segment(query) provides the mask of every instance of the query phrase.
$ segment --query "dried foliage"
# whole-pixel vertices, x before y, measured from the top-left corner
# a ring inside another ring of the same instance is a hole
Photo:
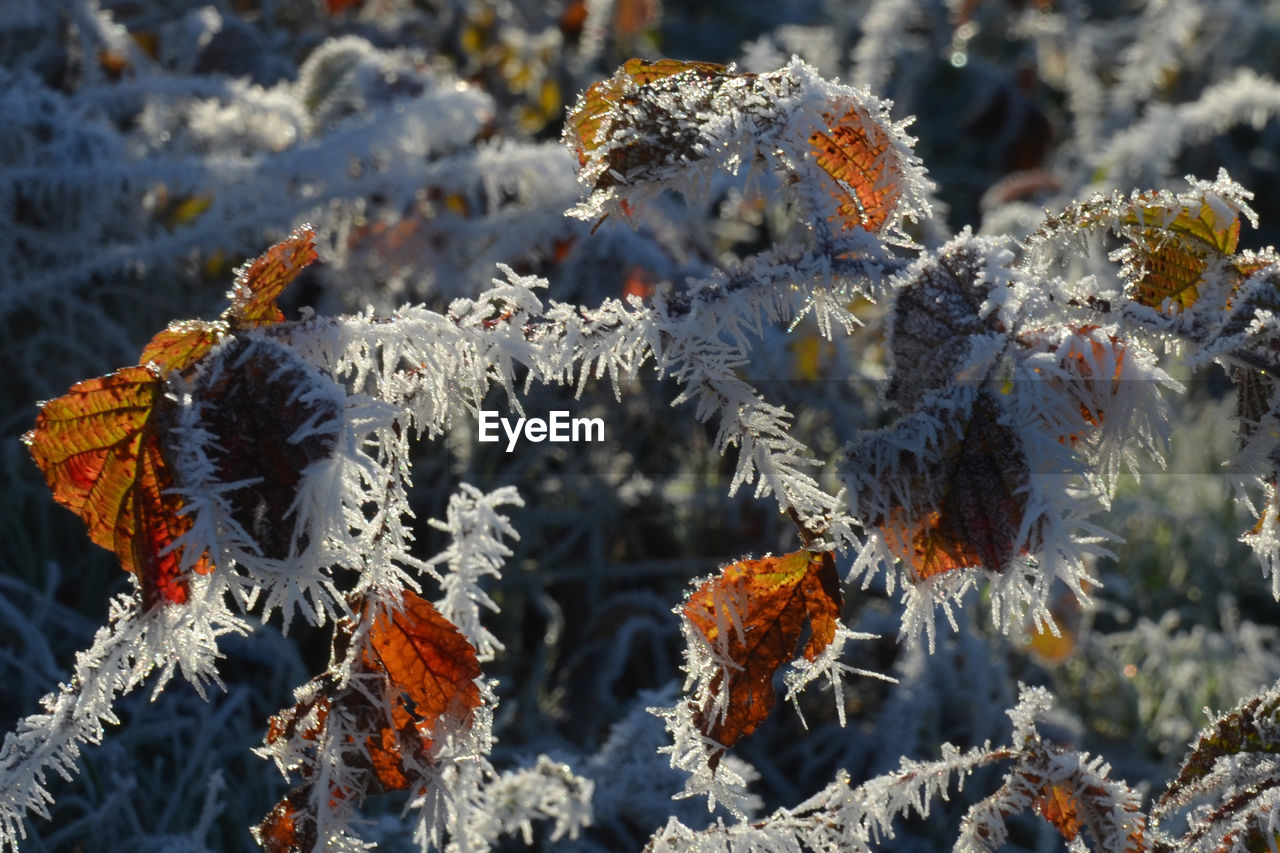
[[[132,824],[95,840],[132,849],[360,850],[375,846],[484,851],[508,838],[561,849],[740,850],[1039,849],[1220,852],[1273,850],[1280,835],[1280,634],[1225,570],[1166,565],[1126,567],[1120,538],[1145,539],[1128,479],[1176,463],[1182,435],[1225,470],[1250,519],[1216,518],[1190,487],[1166,490],[1157,508],[1196,520],[1197,555],[1243,542],[1280,593],[1280,254],[1246,245],[1280,221],[1272,187],[1222,129],[1250,122],[1273,136],[1280,84],[1235,65],[1240,40],[1274,32],[1274,13],[1226,2],[1220,24],[1199,4],[1148,3],[1137,16],[1064,4],[829,3],[822,24],[778,26],[744,45],[740,64],[636,57],[695,19],[678,5],[654,2],[225,4],[192,10],[71,0],[0,11],[0,104],[12,124],[0,149],[0,316],[23,425],[28,469],[126,571],[96,635],[79,622],[66,642],[83,646],[63,684],[48,621],[62,565],[49,558],[45,585],[0,578],[0,631],[31,690],[0,749],[0,847],[84,845],[50,772],[111,780],[93,816]],[[248,752],[206,709],[142,727],[130,692],[180,702],[179,673],[206,708],[238,708],[290,790],[241,775],[233,809],[207,756]],[[84,770],[138,725],[191,756],[172,783],[141,756],[108,773]],[[605,432],[564,449],[543,417],[558,407]],[[230,281],[229,303],[216,320],[162,321]],[[1198,732],[1182,706],[1236,705]],[[67,580],[90,596],[111,582],[78,564]],[[476,424],[496,408],[507,438],[489,447]],[[1217,419],[1197,434],[1174,411],[1201,406]],[[1169,168],[1190,151],[1207,159],[1179,184]],[[14,488],[12,502],[47,505],[47,496]]]

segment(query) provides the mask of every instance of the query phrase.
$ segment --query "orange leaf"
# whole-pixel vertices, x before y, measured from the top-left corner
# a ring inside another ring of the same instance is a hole
[[[282,738],[318,742],[336,719],[347,733],[339,746],[344,763],[356,770],[351,787],[331,787],[319,805],[312,794],[321,758],[312,751],[302,763],[303,785],[291,791],[259,825],[254,833],[270,851],[310,851],[315,843],[316,808],[326,802],[330,809],[361,802],[367,795],[407,789],[424,782],[413,775],[405,756],[425,757],[433,744],[431,738],[443,718],[465,725],[482,700],[475,680],[482,674],[474,650],[465,637],[426,600],[406,589],[398,612],[375,611],[374,606],[353,602],[353,609],[371,622],[367,645],[351,667],[351,679],[340,687],[338,675],[352,652],[354,628],[350,619],[340,620],[334,632],[334,659],[327,672],[311,680],[295,705],[272,716],[265,741],[272,745]],[[382,697],[375,688],[382,676]],[[379,700],[385,696],[390,708]]]
[[[1091,334],[1099,327],[1087,325],[1077,330],[1070,338],[1068,348],[1064,356],[1062,366],[1088,383],[1094,383],[1103,378],[1094,376],[1094,364],[1106,364],[1108,354],[1106,345]],[[1119,392],[1125,357],[1125,348],[1115,336],[1107,336],[1111,345],[1115,350],[1116,355],[1108,389],[1104,394],[1091,394],[1092,399],[1079,405],[1082,420],[1090,427],[1101,426],[1105,417],[1105,410],[1097,404],[1097,397],[1115,397]],[[1073,445],[1078,441],[1078,435],[1059,436],[1059,441],[1068,441]]]
[[[288,238],[273,247],[239,272],[231,297],[231,304],[223,316],[235,330],[250,329],[283,321],[284,317],[275,300],[303,269],[317,258],[314,246],[314,231],[305,226],[295,230]]]
[[[181,551],[174,544],[191,526],[191,518],[181,514],[184,504],[173,492],[175,483],[163,449],[165,422],[164,372],[186,370],[206,355],[232,329],[254,328],[284,319],[275,301],[285,286],[315,257],[311,229],[303,227],[252,263],[238,278],[229,308],[218,322],[187,321],[175,323],[153,337],[143,349],[139,364],[72,386],[65,395],[44,404],[34,426],[23,438],[58,502],[72,510],[86,523],[91,541],[115,552],[124,568],[139,578],[145,608],[164,603],[186,603],[189,591],[182,570]],[[195,562],[194,571],[204,574],[213,568],[206,553]],[[235,431],[228,429],[220,437],[228,440]]]
[[[142,585],[144,604],[149,608],[159,603],[184,603],[189,593],[181,569],[181,551],[173,543],[190,528],[190,518],[179,514],[183,501],[172,493],[173,483],[164,455],[156,422],[159,403],[163,400],[162,380],[152,367],[134,366],[106,376],[77,383],[65,395],[44,404],[33,428],[23,439],[44,474],[56,501],[76,513],[86,523],[92,542],[115,552],[125,570],[135,573]],[[199,573],[212,568],[204,554],[195,567]]]
[[[660,0],[617,0],[613,10],[613,28],[616,37],[623,39],[632,38],[655,28],[661,20],[662,8]]]
[[[1043,661],[1050,663],[1059,663],[1068,659],[1074,652],[1078,644],[1075,629],[1059,624],[1057,635],[1046,628],[1034,629],[1027,638],[1027,644],[1030,651]]]
[[[1067,841],[1075,840],[1084,824],[1078,813],[1080,805],[1075,801],[1074,789],[1061,784],[1046,784],[1040,795],[1034,803],[1034,808],[1047,820],[1056,827]]]
[[[814,132],[809,139],[818,164],[836,185],[828,189],[837,202],[837,213],[833,218],[840,220],[842,231],[859,227],[875,233],[882,228],[900,197],[901,191],[889,170],[890,161],[886,155],[891,142],[883,128],[860,108],[855,106],[838,119],[828,112],[823,115],[829,127]]]
[[[1056,783],[1041,781],[1034,775],[1024,770],[1024,776],[1031,785],[1040,787],[1031,807],[1056,828],[1066,841],[1074,841],[1080,834],[1082,829],[1087,830],[1097,846],[1105,838],[1118,840],[1123,831],[1123,846],[1110,847],[1119,853],[1143,853],[1147,848],[1145,837],[1145,817],[1135,806],[1128,804],[1117,806],[1113,794],[1097,784],[1090,784],[1080,772]]]
[[[1234,252],[1238,242],[1240,227],[1239,217],[1232,211],[1228,219],[1222,216],[1223,207],[1204,201],[1186,200],[1176,203],[1154,194],[1134,199],[1129,209],[1119,217],[1119,229],[1131,242],[1124,256],[1124,267],[1133,282],[1132,298],[1141,304],[1159,309],[1167,298],[1178,312],[1191,307],[1199,297],[1198,286],[1211,258],[1225,256]]]
[[[308,786],[303,786],[289,792],[258,825],[252,829],[252,834],[266,853],[299,853],[312,850],[316,844],[314,818],[306,811]]]
[[[633,295],[644,301],[652,296],[656,289],[653,272],[644,266],[634,265],[627,271],[623,289],[623,298]]]
[[[1126,348],[1119,338],[1111,335],[1101,336],[1097,325],[1086,325],[1066,330],[1065,340],[1061,340],[1062,330],[1036,330],[1019,335],[1018,341],[1029,348],[1047,348],[1060,354],[1058,367],[1067,377],[1065,382],[1055,376],[1049,385],[1076,403],[1081,422],[1065,424],[1067,431],[1058,435],[1058,442],[1073,447],[1092,430],[1102,425],[1111,402],[1119,393],[1127,355]]]
[[[227,331],[226,323],[212,323],[195,320],[173,322],[164,330],[156,334],[144,348],[139,358],[139,364],[155,363],[162,371],[182,371],[196,363],[218,343]]]
[[[580,39],[586,23],[588,12],[586,0],[568,0],[559,20],[559,27],[562,33],[568,41],[575,42]]]
[[[755,729],[767,716],[776,699],[772,681],[777,670],[793,660],[807,624],[810,636],[802,652],[809,661],[817,657],[834,638],[842,601],[832,553],[801,551],[783,556],[741,561],[727,566],[690,596],[683,609],[685,618],[713,646],[738,666],[722,672],[712,689],[729,692],[727,716],[713,720],[708,719],[709,709],[699,709],[696,719],[708,737],[727,747]]]
[[[401,610],[393,613],[379,613],[374,620],[369,636],[370,649],[364,653],[365,666],[385,673],[393,689],[400,691],[413,708],[412,716],[428,728],[433,727],[438,719],[448,714],[461,723],[480,703],[479,690],[474,681],[482,674],[474,649],[464,635],[427,601],[406,589]]]
[[[1207,259],[1175,245],[1162,245],[1157,242],[1143,238],[1135,247],[1131,269],[1135,279],[1133,300],[1149,307],[1159,308],[1168,298],[1179,311],[1190,307],[1199,297],[1198,287],[1207,266]]]

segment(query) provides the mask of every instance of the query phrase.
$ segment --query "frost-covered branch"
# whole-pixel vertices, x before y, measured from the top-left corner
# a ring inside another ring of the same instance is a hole
[[[92,646],[77,654],[72,678],[40,701],[44,712],[23,718],[0,746],[0,848],[18,850],[20,841],[26,838],[26,819],[28,812],[47,819],[53,799],[47,788],[49,771],[69,781],[77,772],[81,744],[101,744],[106,724],[120,724],[113,707],[117,699],[142,684],[159,669],[154,691],[159,693],[177,668],[200,690],[208,680],[221,685],[216,668],[217,638],[228,633],[247,633],[248,625],[213,602],[196,613],[160,609],[141,614],[137,595],[128,593],[111,600],[109,622],[96,633]]]
[[[514,487],[505,487],[487,494],[466,483],[450,498],[445,521],[432,520],[430,525],[450,534],[452,540],[445,551],[428,561],[431,566],[446,564],[448,571],[441,576],[440,582],[444,595],[435,605],[443,616],[457,626],[473,645],[480,661],[491,660],[504,646],[481,622],[481,609],[498,612],[498,606],[481,586],[485,577],[500,578],[502,564],[511,553],[502,538],[519,539],[518,534],[507,517],[497,510],[502,505],[524,506],[524,502]]]

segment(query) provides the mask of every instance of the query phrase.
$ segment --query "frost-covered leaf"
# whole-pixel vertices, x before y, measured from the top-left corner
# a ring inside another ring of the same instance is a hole
[[[1152,191],[1125,196],[1118,192],[1108,196],[1096,195],[1081,203],[1070,205],[1060,214],[1050,216],[1030,241],[1033,246],[1069,235],[1108,229],[1127,243],[1112,255],[1119,262],[1126,284],[1126,297],[1147,308],[1178,313],[1191,308],[1198,300],[1211,264],[1225,268],[1238,243],[1241,215],[1255,218],[1246,201],[1251,196],[1222,172],[1214,182],[1194,180],[1190,189],[1176,194],[1166,190]]]
[[[1065,839],[1074,840],[1078,835],[1083,824],[1079,813],[1081,805],[1076,799],[1072,790],[1063,784],[1049,783],[1035,802],[1034,807],[1042,816],[1057,828]]]
[[[1023,688],[1019,704],[1008,712],[1015,725],[1013,743],[1008,749],[992,751],[992,757],[1014,760],[999,789],[972,806],[963,818],[956,851],[997,851],[1008,841],[1007,818],[1033,810],[1051,823],[1068,842],[1075,842],[1082,835],[1090,839],[1090,849],[1120,853],[1144,853],[1148,849],[1146,817],[1141,808],[1141,797],[1123,782],[1109,778],[1110,767],[1100,759],[1056,745],[1037,732],[1037,723],[1051,707],[1050,695],[1042,688]]]
[[[310,464],[329,458],[334,449],[340,412],[332,394],[316,393],[316,383],[331,383],[287,348],[264,341],[241,339],[227,344],[215,365],[211,365],[195,380],[193,392],[202,405],[202,426],[214,436],[212,455],[217,479],[224,484],[242,484],[227,494],[233,519],[256,544],[263,557],[284,560],[292,550],[305,550],[309,535],[293,523],[294,503],[304,473]]]
[[[252,831],[256,839],[266,853],[290,853],[313,850],[316,844],[316,836],[313,821],[309,820],[305,812],[305,789],[295,789],[287,794],[274,806],[272,810]]]
[[[225,337],[228,329],[249,329],[283,320],[275,298],[315,256],[312,230],[304,226],[252,263],[238,277],[231,304],[218,322],[178,321],[154,336],[141,353],[138,365],[75,384],[65,395],[44,404],[33,429],[23,437],[56,499],[84,520],[92,541],[115,552],[123,567],[138,577],[145,605],[187,602],[188,590],[183,573],[183,550],[175,544],[191,527],[165,448],[167,421],[165,373],[193,368]],[[322,413],[297,403],[286,372],[260,364],[249,367],[245,379],[257,377],[258,393],[241,393],[242,381],[228,400],[226,387],[210,388],[213,418],[220,421],[225,464],[240,469],[225,471],[225,482],[262,478],[267,487],[285,492],[277,501],[259,502],[236,520],[248,531],[268,523],[275,529],[287,513],[300,470],[320,453],[315,442],[296,441],[295,430],[313,426]],[[213,567],[204,553],[190,567],[203,574]],[[262,429],[245,431],[249,419]],[[232,447],[237,441],[254,445]]]
[[[684,605],[683,614],[724,664],[712,685],[707,707],[699,708],[695,721],[709,737],[727,747],[755,729],[766,718],[775,701],[774,674],[796,657],[797,646],[807,627],[810,636],[802,651],[805,659],[813,661],[835,637],[842,599],[831,552],[798,551],[784,556],[740,561],[727,566],[693,593]]]
[[[1003,573],[1018,555],[1035,549],[1039,539],[1035,529],[1024,530],[1031,473],[1017,433],[1005,423],[1000,403],[991,395],[982,391],[968,404],[925,410],[895,428],[905,436],[899,443],[892,433],[871,435],[855,448],[846,466],[856,490],[852,496],[853,506],[864,523],[879,528],[891,552],[909,567],[908,576],[915,582],[968,567]],[[915,441],[905,437],[923,419],[937,424],[937,431],[925,447],[914,449]]]
[[[929,393],[947,389],[957,382],[982,382],[986,371],[972,369],[971,360],[976,338],[988,337],[997,342],[1007,331],[1007,325],[999,311],[988,310],[993,289],[1001,285],[990,274],[989,246],[964,236],[949,243],[938,255],[925,257],[902,275],[903,282],[894,299],[889,336],[892,372],[886,398],[908,412],[918,407]]]
[[[1183,790],[1191,787],[1208,777],[1221,758],[1251,754],[1280,755],[1280,733],[1275,729],[1280,722],[1280,698],[1272,690],[1268,695],[1250,697],[1234,710],[1220,717],[1201,733],[1161,800],[1166,801],[1176,799]]]
[[[566,124],[564,139],[579,157],[579,182],[589,189],[591,197],[572,213],[589,219],[618,210],[630,215],[633,205],[667,188],[695,198],[706,194],[710,174],[718,170],[735,172],[745,163],[764,163],[782,178],[784,188],[802,202],[809,227],[829,237],[826,221],[838,221],[840,232],[870,232],[883,238],[902,239],[897,227],[903,219],[927,216],[929,183],[902,122],[892,121],[886,104],[867,93],[827,81],[798,59],[772,73],[742,73],[715,64],[667,60],[630,60],[609,79],[591,86],[579,99]],[[880,244],[865,237],[860,241],[842,238],[859,252]]]
[[[900,167],[892,157],[891,140],[884,127],[873,119],[861,105],[854,104],[842,115],[823,113],[828,127],[815,131],[809,138],[819,165],[835,185],[830,191],[837,202],[837,216],[842,229],[862,228],[872,232],[879,231],[892,214],[902,193],[900,183]]]
[[[1110,335],[1095,325],[1085,325],[1074,329],[1057,327],[1049,334],[1033,331],[1019,336],[1019,341],[1031,351],[1048,345],[1057,359],[1056,370],[1046,378],[1051,388],[1065,397],[1078,411],[1080,423],[1069,423],[1070,429],[1056,436],[1061,443],[1074,447],[1105,422],[1108,410],[1119,403],[1118,399],[1129,360],[1125,343],[1115,335]]]
[[[722,65],[666,59],[651,61],[631,58],[609,79],[594,84],[584,93],[565,122],[565,139],[578,156],[583,178],[593,189],[605,189],[618,183],[631,183],[655,177],[663,166],[707,156],[706,140],[688,117],[708,108],[714,88],[735,75]],[[677,105],[686,109],[683,113],[676,111]]]
[[[293,281],[301,270],[316,259],[313,230],[308,226],[303,226],[238,272],[233,290],[229,294],[231,302],[218,321],[211,322],[195,320],[176,321],[154,336],[144,348],[139,358],[139,364],[155,363],[162,371],[182,371],[195,364],[232,330],[244,330],[280,322],[285,318],[275,302],[287,285]]]
[[[371,599],[353,607],[367,626],[366,645],[359,651],[357,626],[348,618],[335,625],[335,657],[329,669],[298,690],[296,704],[271,717],[262,752],[272,756],[283,771],[300,773],[303,782],[286,795],[255,829],[255,835],[269,851],[304,851],[330,837],[346,823],[342,818],[369,795],[402,790],[420,792],[432,783],[425,773],[431,765],[435,739],[467,728],[482,699],[476,680],[482,674],[474,650],[466,638],[427,601],[405,589],[397,609],[384,610]]]
[[[1134,199],[1129,211],[1120,215],[1121,231],[1132,243],[1123,256],[1124,269],[1131,279],[1134,300],[1149,307],[1160,308],[1168,299],[1180,310],[1191,307],[1199,296],[1198,286],[1211,257],[1228,255],[1234,252],[1238,240],[1240,225],[1238,214],[1228,206],[1208,199],[1181,199],[1173,205],[1163,194],[1154,193]]]
[[[403,608],[398,611],[378,613],[371,624],[368,647],[363,656],[364,665],[373,671],[379,670],[385,674],[398,706],[406,708],[423,732],[430,731],[438,719],[447,715],[458,721],[464,720],[481,702],[475,681],[482,674],[474,649],[465,637],[426,600],[407,590],[403,593]]]
[[[1000,790],[970,810],[962,830],[962,840],[971,844],[970,849],[1000,850],[1004,837],[1004,819],[1029,807],[1055,827],[1066,841],[1074,841],[1083,834],[1091,838],[1094,849],[1130,853],[1144,853],[1147,849],[1145,816],[1141,812],[1139,796],[1122,783],[1107,778],[1109,768],[1099,760],[1068,752],[1050,744],[1026,744],[1018,766],[1008,774]]]
[[[1166,824],[1182,812],[1186,812],[1187,830],[1178,838],[1162,837],[1154,849],[1161,851],[1188,851],[1192,853],[1216,853],[1230,851],[1263,851],[1273,849],[1277,836],[1277,822],[1280,811],[1280,694],[1274,686],[1248,698],[1203,729],[1174,778],[1152,808],[1152,818]]]

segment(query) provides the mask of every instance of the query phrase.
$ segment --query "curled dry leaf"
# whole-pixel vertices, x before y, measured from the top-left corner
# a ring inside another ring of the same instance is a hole
[[[705,111],[716,89],[727,80],[738,77],[723,66],[710,63],[661,59],[654,61],[631,59],[610,77],[591,86],[582,95],[566,121],[564,138],[578,156],[581,180],[597,190],[645,180],[663,166],[707,156],[707,151],[698,143],[704,139],[696,124],[671,113],[667,97],[677,98],[696,113],[698,105]]]
[[[310,786],[301,786],[292,790],[281,799],[268,814],[252,831],[255,838],[266,853],[299,853],[316,849],[317,833],[314,820],[309,814],[306,805]]]
[[[303,269],[317,258],[314,242],[314,232],[309,226],[303,226],[238,272],[231,295],[231,303],[222,316],[234,330],[255,328],[283,321],[284,317],[277,304],[278,297]]]
[[[805,659],[814,660],[834,638],[843,600],[831,552],[800,551],[783,556],[741,561],[725,566],[718,575],[700,586],[684,604],[684,617],[715,651],[732,665],[722,669],[711,687],[716,695],[727,691],[726,712],[713,719],[709,707],[698,709],[696,719],[707,735],[727,748],[762,723],[775,703],[774,674],[796,657],[797,647],[807,627],[810,636],[802,651]]]
[[[314,231],[307,225],[293,231],[290,236],[238,271],[235,284],[230,294],[231,302],[217,321],[184,320],[175,322],[152,338],[140,355],[139,364],[155,363],[163,371],[183,371],[193,365],[231,332],[255,328],[283,321],[284,317],[277,304],[278,297],[306,266],[315,260]]]

